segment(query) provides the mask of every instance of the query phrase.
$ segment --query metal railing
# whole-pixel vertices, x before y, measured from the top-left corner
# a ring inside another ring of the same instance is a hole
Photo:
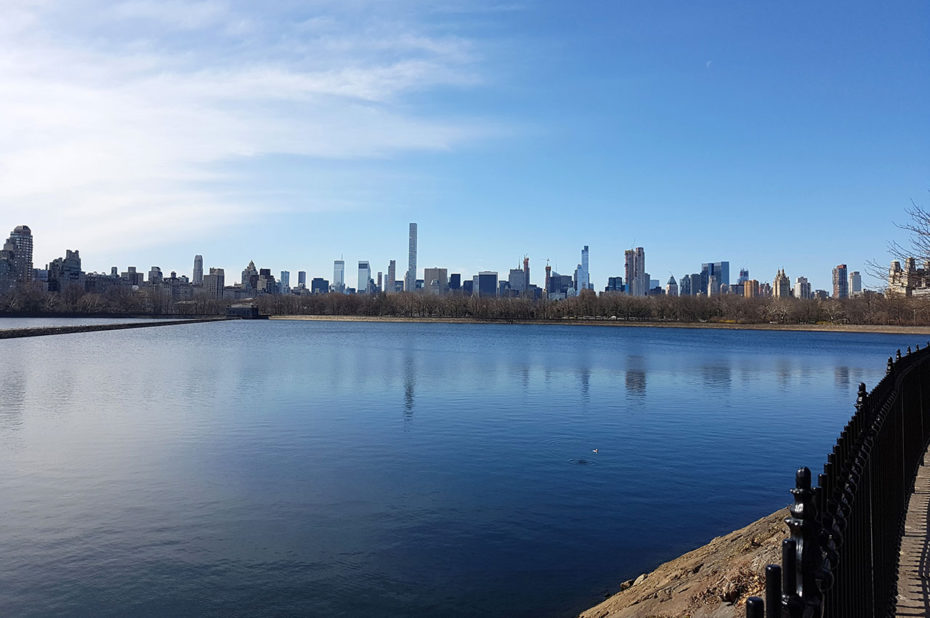
[[[782,565],[767,565],[765,600],[751,596],[746,605],[746,618],[887,616],[895,611],[898,557],[908,503],[916,474],[930,436],[930,419],[925,419],[925,410],[930,411],[930,343],[924,348],[888,359],[886,376],[867,394],[865,384],[860,383],[855,414],[844,428],[813,487],[809,468],[798,469],[788,524],[791,536],[782,543]]]

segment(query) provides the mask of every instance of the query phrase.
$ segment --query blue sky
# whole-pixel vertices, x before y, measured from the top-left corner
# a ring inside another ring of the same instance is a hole
[[[539,281],[547,259],[560,273],[572,273],[583,245],[590,245],[592,282],[602,289],[608,276],[623,274],[623,249],[643,245],[653,279],[699,271],[701,262],[729,260],[733,276],[744,265],[754,278],[770,281],[778,268],[827,289],[835,263],[864,271],[868,260],[888,261],[887,242],[904,238],[893,222],[904,222],[911,199],[930,207],[930,125],[926,109],[930,96],[930,6],[923,2],[748,3],[744,2],[418,2],[408,1],[194,2],[138,0],[123,2],[5,0],[0,37],[0,225],[30,224],[36,237],[35,260],[40,266],[70,249],[80,249],[86,270],[153,266],[190,274],[195,252],[234,280],[250,259],[260,266],[331,278],[332,260],[344,256],[351,285],[357,260],[370,260],[376,272],[396,258],[399,278],[406,265],[407,224],[419,223],[419,268],[439,265],[464,274],[515,267],[525,253]]]

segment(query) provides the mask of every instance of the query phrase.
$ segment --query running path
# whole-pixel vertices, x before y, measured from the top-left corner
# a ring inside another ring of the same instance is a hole
[[[902,539],[898,570],[898,588],[896,616],[930,616],[930,527],[928,523],[930,512],[930,450],[924,456],[916,476],[914,491],[910,499],[905,522],[905,531]]]

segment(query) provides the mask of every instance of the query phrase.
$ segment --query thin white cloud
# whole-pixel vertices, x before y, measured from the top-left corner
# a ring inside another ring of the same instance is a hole
[[[184,29],[198,29],[217,24],[219,20],[227,15],[227,9],[225,4],[211,1],[191,2],[172,0],[132,0],[115,5],[109,15],[114,18],[124,20],[142,20],[158,22],[171,26]]]
[[[69,14],[55,4],[18,1],[11,11],[16,25],[0,27],[0,163],[0,214],[9,226],[28,222],[39,234],[37,264],[69,247],[93,246],[95,251],[176,240],[269,208],[228,192],[237,179],[222,171],[226,163],[282,154],[344,161],[388,156],[409,151],[444,151],[491,134],[494,128],[481,120],[449,117],[434,110],[419,111],[406,104],[406,95],[441,87],[466,87],[482,83],[470,42],[460,37],[434,36],[411,19],[394,23],[372,16],[368,22],[336,14],[274,17],[258,6],[253,14],[219,2],[151,2],[138,0],[122,3],[112,12],[90,3]],[[325,200],[296,194],[293,201],[327,209]]]

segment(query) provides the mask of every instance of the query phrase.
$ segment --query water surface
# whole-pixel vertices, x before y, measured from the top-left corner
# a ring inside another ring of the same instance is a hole
[[[875,384],[891,351],[920,339],[889,335],[559,326],[240,321],[0,341],[5,361],[0,370],[0,615],[571,616],[617,590],[619,582],[787,504],[797,465],[819,466],[850,414],[858,381]]]

